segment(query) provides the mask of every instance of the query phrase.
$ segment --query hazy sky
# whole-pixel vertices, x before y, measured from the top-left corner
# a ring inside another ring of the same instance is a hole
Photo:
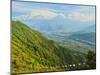
[[[58,19],[58,23],[59,22],[63,21],[63,24],[66,24],[66,22],[69,23],[67,22],[72,22],[69,24],[74,23],[72,24],[77,24],[78,26],[78,24],[82,25],[80,24],[85,25],[91,25],[95,24],[95,6],[89,6],[79,5],[63,4],[46,3],[42,3],[30,2],[19,2],[13,1],[12,4],[12,19],[15,20],[19,20],[25,22],[26,22],[31,25],[34,21],[35,22],[43,20],[49,21],[50,19],[50,21],[54,19]]]

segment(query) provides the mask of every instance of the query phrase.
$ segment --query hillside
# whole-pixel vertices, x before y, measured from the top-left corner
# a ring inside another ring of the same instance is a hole
[[[68,68],[66,68],[62,66],[73,64],[83,63],[85,59],[84,54],[83,54],[79,52],[70,50],[69,48],[65,48],[61,46],[57,43],[51,40],[49,40],[43,36],[40,32],[37,31],[32,29],[26,25],[18,21],[13,21],[12,24],[12,73],[25,73],[38,72],[42,72],[57,71],[61,71],[70,70],[70,68],[66,67]]]
[[[81,42],[92,46],[95,46],[95,38],[96,40],[95,35],[97,35],[93,32],[88,32],[90,33],[86,33],[74,34],[69,37],[73,39]]]
[[[89,26],[85,28],[83,28],[82,30],[75,32],[78,33],[89,33],[96,32],[96,25],[93,25]]]

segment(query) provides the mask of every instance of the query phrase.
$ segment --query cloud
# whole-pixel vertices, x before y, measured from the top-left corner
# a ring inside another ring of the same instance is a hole
[[[66,14],[66,18],[72,20],[73,21],[86,22],[95,22],[95,7],[93,6],[79,6],[77,9],[72,12]]]
[[[66,10],[64,13],[64,9],[61,13],[61,10],[59,13],[58,11],[54,9],[46,8],[37,7],[37,9],[35,6],[35,8],[31,6],[25,5],[21,3],[22,4],[14,3],[13,1],[12,8],[13,6],[12,11],[14,12],[23,13],[23,14],[18,15],[20,16],[13,16],[13,19],[18,20],[40,20],[45,19],[46,20],[50,20],[54,18],[59,16],[64,19],[67,20],[77,21],[82,22],[88,22],[95,21],[95,7],[89,6],[77,6],[76,9],[73,9],[69,8],[72,10],[67,10],[71,12],[67,13],[69,12],[66,13]]]
[[[12,5],[12,11],[15,12],[23,13],[27,13],[31,12],[33,8],[32,7],[21,4],[19,4],[15,2],[13,2]]]
[[[38,19],[38,20],[41,19],[47,19],[48,20],[53,18],[57,16],[58,14],[50,10],[46,9],[32,9],[32,10],[28,12],[27,10],[28,13],[22,14],[24,15],[17,16],[13,19],[19,19],[22,20],[20,19],[25,20]]]
[[[57,13],[54,12],[47,9],[33,9],[31,13],[31,14],[32,17],[36,17],[40,19],[51,19],[57,16]]]
[[[85,22],[95,21],[95,14],[91,13],[83,13],[79,11],[77,11],[70,13],[64,14],[66,13],[60,13],[62,12],[58,13],[60,12],[55,12],[51,10],[47,9],[28,9],[27,12],[24,8],[23,11],[24,9],[23,13],[25,14],[15,17],[14,18],[14,19],[27,20],[39,20],[43,19],[48,20],[52,19],[58,16],[60,16],[60,17],[65,19],[68,20],[76,21]],[[22,9],[21,12],[22,14]]]
[[[57,16],[59,14],[54,11],[55,10],[44,8],[34,8],[30,6],[22,5],[17,4],[13,2],[12,6],[13,4],[12,9],[13,15],[15,11],[16,12],[19,13],[24,13],[18,16],[13,16],[13,19],[19,19],[22,20],[20,19],[25,20],[28,19],[26,20],[37,19],[51,19]]]
[[[73,12],[75,13],[71,13],[67,15],[67,18],[71,20],[83,22],[86,22],[95,21],[95,15],[91,14],[86,14],[78,12]]]
[[[83,13],[90,14],[94,14],[95,12],[95,6],[80,6],[78,10],[76,11]]]

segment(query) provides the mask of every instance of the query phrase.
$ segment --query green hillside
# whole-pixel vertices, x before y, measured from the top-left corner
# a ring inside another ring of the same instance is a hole
[[[70,70],[70,68],[68,67],[66,68],[63,66],[67,65],[67,66],[71,64],[75,64],[82,63],[84,62],[85,58],[84,54],[74,51],[70,50],[69,48],[65,48],[61,46],[57,43],[51,40],[49,40],[43,36],[40,32],[37,31],[32,29],[26,25],[18,21],[13,21],[12,24],[12,73],[25,73],[38,72],[42,72],[57,71],[61,71]]]

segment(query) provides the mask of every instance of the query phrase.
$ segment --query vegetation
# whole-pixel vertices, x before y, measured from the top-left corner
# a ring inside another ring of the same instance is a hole
[[[91,69],[96,69],[96,53],[95,53],[92,51],[88,51],[87,58],[87,64],[90,70]]]
[[[40,32],[37,31],[32,29],[26,25],[18,21],[13,21],[12,24],[12,74],[26,73],[37,72],[43,72],[56,71],[75,70],[79,68],[84,63],[86,59],[85,58],[86,54],[84,54],[80,52],[71,50],[72,49],[66,48],[65,48],[61,46],[57,43],[52,40],[49,40],[43,36]],[[76,64],[78,65],[74,65],[74,66],[73,68],[73,64]],[[90,59],[93,59],[91,58],[87,57]]]

